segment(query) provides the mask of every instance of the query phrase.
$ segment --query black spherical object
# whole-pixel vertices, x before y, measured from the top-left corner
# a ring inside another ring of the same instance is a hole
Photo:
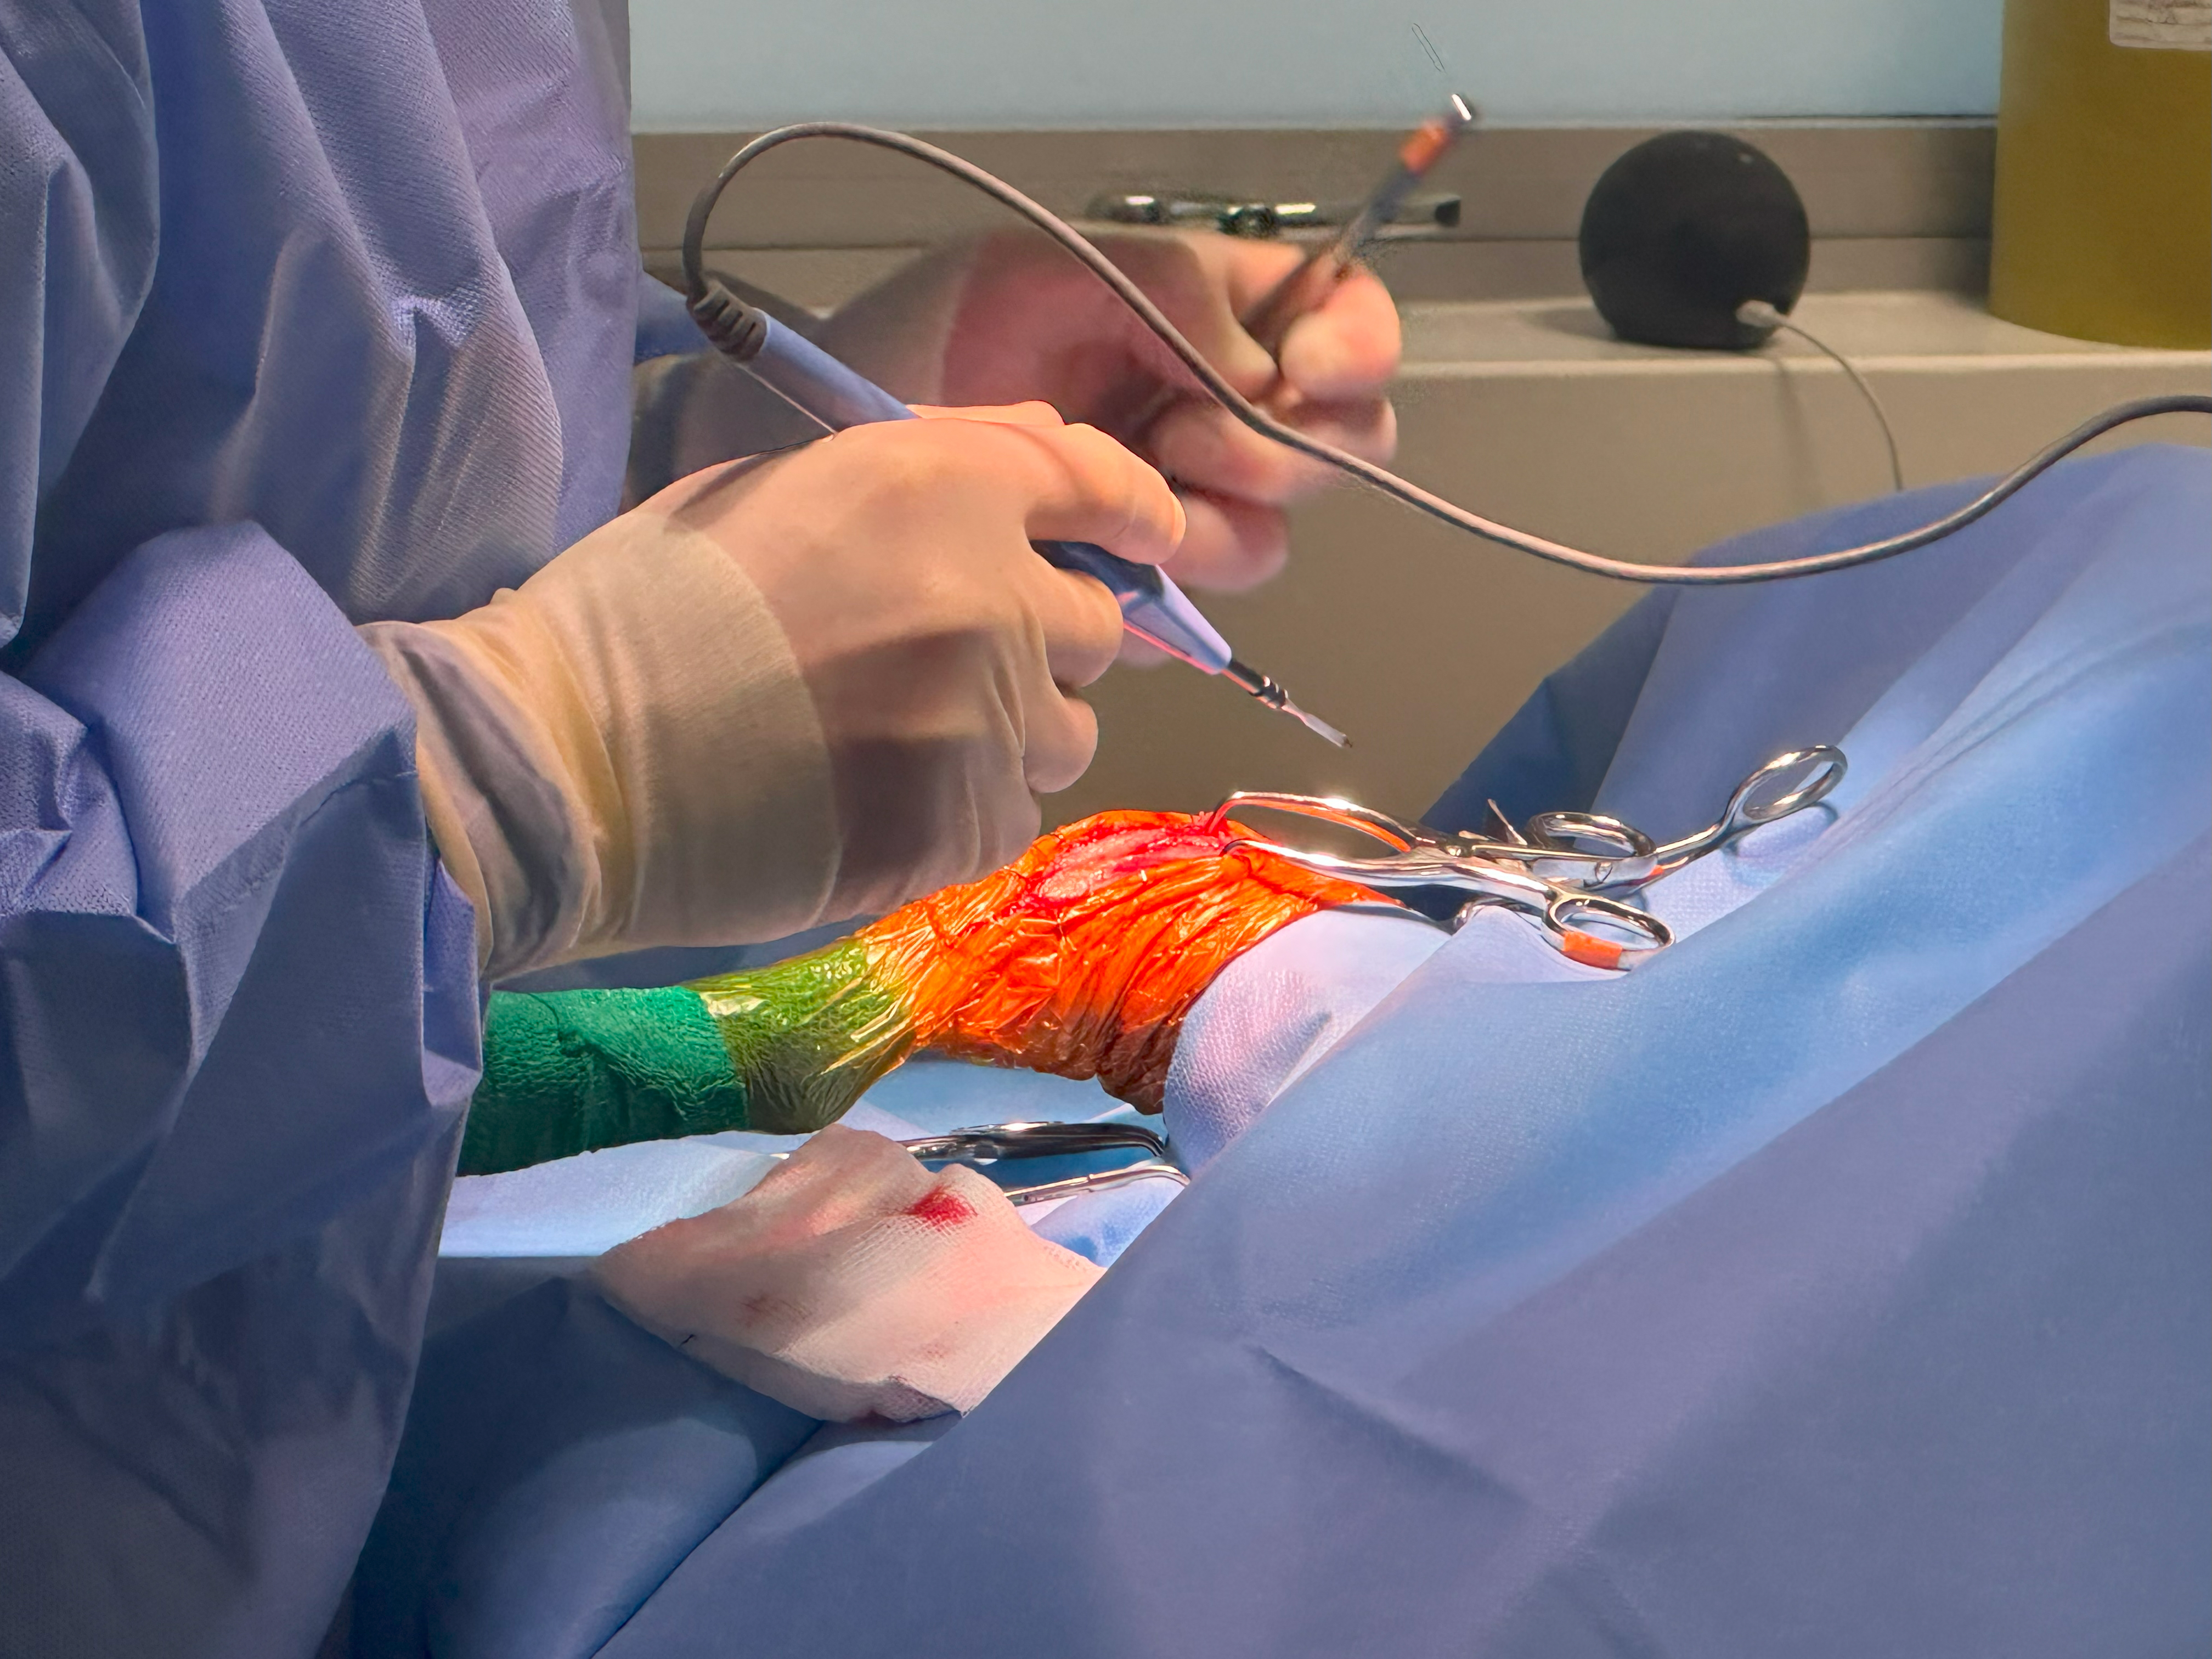
[[[1787,313],[1802,295],[1809,264],[1809,228],[1803,204],[1786,174],[1764,153],[1730,135],[1677,131],[1648,140],[1621,155],[1601,176],[1586,204],[1579,231],[1581,271],[1599,312],[1621,338],[1650,344],[1705,349],[1748,349],[1761,343],[1771,331],[1737,321],[1735,309],[1746,301],[1762,300]]]

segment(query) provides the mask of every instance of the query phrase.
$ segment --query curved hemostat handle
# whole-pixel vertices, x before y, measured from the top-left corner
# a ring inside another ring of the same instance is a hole
[[[1706,830],[1660,847],[1652,857],[1662,871],[1672,870],[1728,844],[1751,830],[1787,817],[1823,800],[1844,778],[1848,764],[1843,751],[1831,745],[1817,745],[1778,756],[1750,774],[1732,793],[1720,818]],[[1767,798],[1767,792],[1808,765],[1815,769],[1804,781],[1782,793]]]

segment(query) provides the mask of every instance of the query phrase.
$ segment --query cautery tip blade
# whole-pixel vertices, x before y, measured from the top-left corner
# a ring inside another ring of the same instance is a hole
[[[1348,736],[1322,719],[1304,709],[1285,697],[1278,707],[1283,711],[1300,721],[1309,729],[1339,748],[1347,749],[1351,746]]]
[[[1232,658],[1224,671],[1224,676],[1267,706],[1298,720],[1309,729],[1340,749],[1351,746],[1346,735],[1323,720],[1302,708],[1292,701],[1282,686],[1270,677]]]

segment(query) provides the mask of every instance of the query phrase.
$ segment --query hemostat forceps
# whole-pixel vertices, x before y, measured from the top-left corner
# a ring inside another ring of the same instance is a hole
[[[1576,811],[1535,813],[1516,832],[1492,805],[1493,817],[1511,838],[1508,843],[1477,842],[1482,856],[1516,858],[1554,881],[1595,893],[1630,892],[1729,844],[1751,829],[1786,817],[1825,799],[1843,779],[1848,765],[1842,751],[1828,744],[1783,753],[1756,769],[1738,784],[1717,821],[1706,828],[1661,846],[1620,818]],[[1789,787],[1791,778],[1811,768],[1803,781]]]
[[[1844,775],[1846,762],[1839,750],[1824,746],[1786,753],[1757,769],[1734,791],[1719,820],[1706,829],[1662,846],[1622,820],[1598,814],[1567,811],[1540,812],[1517,830],[1492,808],[1506,840],[1438,831],[1341,799],[1240,791],[1224,799],[1217,814],[1224,817],[1242,806],[1274,809],[1353,829],[1390,849],[1382,856],[1343,856],[1247,836],[1229,844],[1263,851],[1382,892],[1436,887],[1469,894],[1453,925],[1480,906],[1504,904],[1525,913],[1563,955],[1590,965],[1624,969],[1673,942],[1665,923],[1617,898],[1730,842],[1750,829],[1789,815],[1825,798]],[[1810,766],[1813,775],[1792,787],[1789,781]]]
[[[1167,1146],[1157,1133],[1140,1126],[1122,1123],[1017,1121],[957,1130],[899,1143],[920,1161],[940,1163],[956,1162],[978,1167],[1011,1159],[1057,1156],[1118,1148],[1133,1148],[1149,1154],[1139,1161],[1106,1170],[1090,1172],[1043,1183],[1003,1188],[1009,1200],[1018,1206],[1115,1188],[1141,1179],[1164,1177],[1187,1186],[1189,1176],[1167,1159]]]
[[[1456,927],[1477,907],[1506,904],[1534,921],[1548,943],[1573,960],[1603,968],[1622,968],[1672,943],[1672,933],[1661,921],[1622,902],[1548,879],[1522,861],[1487,856],[1487,844],[1436,831],[1343,799],[1237,791],[1217,810],[1225,814],[1241,806],[1270,807],[1359,830],[1392,850],[1381,857],[1342,856],[1249,836],[1231,840],[1227,849],[1252,848],[1381,892],[1437,887],[1469,895],[1452,924]],[[1532,850],[1525,845],[1503,843],[1522,855]]]

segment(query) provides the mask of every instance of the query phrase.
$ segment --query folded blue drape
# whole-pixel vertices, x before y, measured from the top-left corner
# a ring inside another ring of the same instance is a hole
[[[651,1405],[677,1357],[605,1328],[605,1310],[558,1284],[449,1337],[427,1364],[418,1418],[361,1587],[375,1653],[1301,1655],[2026,1655],[2200,1650],[2212,1634],[2203,1474],[2212,1450],[2212,1131],[2207,897],[2212,888],[2212,459],[2147,447],[2066,465],[1952,542],[1888,564],[1775,587],[1654,595],[1536,694],[1431,817],[1595,804],[1663,836],[1705,823],[1741,774],[1782,748],[1841,741],[1854,769],[1834,802],[1672,878],[1654,898],[1682,941],[1628,976],[1565,965],[1507,916],[1485,917],[1432,953],[1221,1151],[1074,1311],[974,1414],[890,1437],[841,1431],[790,1458],[799,1429],[692,1366],[683,1401]],[[1816,516],[1713,550],[1723,562],[1838,546],[1925,519],[1963,494],[1956,486]],[[587,1374],[595,1404],[560,1424],[541,1377]],[[477,1405],[465,1436],[434,1427],[463,1394],[508,1402],[511,1423]]]

